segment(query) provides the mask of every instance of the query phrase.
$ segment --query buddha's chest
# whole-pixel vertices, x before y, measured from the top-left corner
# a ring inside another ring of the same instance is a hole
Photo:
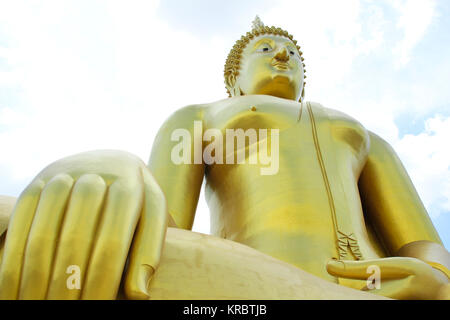
[[[245,149],[250,150],[249,145],[255,143],[249,136],[255,137],[259,145],[258,153],[261,147],[277,144],[272,148],[281,156],[285,155],[291,157],[307,158],[309,154],[316,156],[319,151],[323,157],[333,158],[337,161],[344,162],[352,162],[352,166],[359,170],[365,161],[368,149],[368,134],[366,130],[359,122],[340,112],[325,108],[317,104],[311,103],[302,103],[264,96],[239,98],[228,105],[212,108],[212,112],[206,117],[206,128],[220,130],[224,138],[228,137],[237,138],[241,134],[245,143]],[[270,142],[261,145],[262,140],[267,140]],[[224,144],[232,145],[230,141],[224,141]]]

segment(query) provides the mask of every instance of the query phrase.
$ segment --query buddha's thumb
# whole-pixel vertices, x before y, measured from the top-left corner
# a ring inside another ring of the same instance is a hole
[[[125,278],[124,288],[125,294],[128,299],[149,299],[150,295],[148,288],[153,275],[158,266],[160,260],[166,233],[168,216],[165,197],[160,188],[148,170],[143,169],[144,187],[144,201],[141,216],[134,236],[129,259],[129,263]]]

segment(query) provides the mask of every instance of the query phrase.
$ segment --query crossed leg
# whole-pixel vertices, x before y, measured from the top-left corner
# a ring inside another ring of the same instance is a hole
[[[335,284],[319,278],[296,267],[238,243],[209,235],[173,228],[168,228],[165,245],[160,265],[149,285],[150,299],[383,299],[383,297]]]

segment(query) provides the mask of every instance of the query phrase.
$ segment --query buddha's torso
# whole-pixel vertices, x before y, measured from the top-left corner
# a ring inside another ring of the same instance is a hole
[[[331,281],[336,280],[326,272],[325,264],[332,258],[343,259],[366,259],[384,256],[377,239],[366,228],[357,184],[360,173],[366,160],[369,146],[369,136],[363,126],[349,116],[313,103],[300,103],[268,96],[257,95],[228,99],[208,106],[205,110],[204,129],[216,128],[225,133],[225,129],[279,129],[279,171],[273,175],[262,175],[260,169],[269,165],[249,163],[247,150],[245,164],[210,164],[206,170],[206,197],[211,213],[211,230],[213,234],[247,245]],[[270,141],[270,130],[267,136]]]

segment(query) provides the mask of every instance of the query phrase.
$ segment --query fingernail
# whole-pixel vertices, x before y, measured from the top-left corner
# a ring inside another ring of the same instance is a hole
[[[141,276],[140,280],[145,284],[145,292],[148,293],[148,287],[150,286],[150,282],[152,279],[152,277],[155,272],[155,270],[151,265],[147,264],[142,264],[140,270]]]
[[[153,274],[154,274],[154,268],[149,265],[145,264],[142,264],[139,270],[139,284],[140,288],[139,289],[150,298],[150,295],[148,290],[149,284]]]

